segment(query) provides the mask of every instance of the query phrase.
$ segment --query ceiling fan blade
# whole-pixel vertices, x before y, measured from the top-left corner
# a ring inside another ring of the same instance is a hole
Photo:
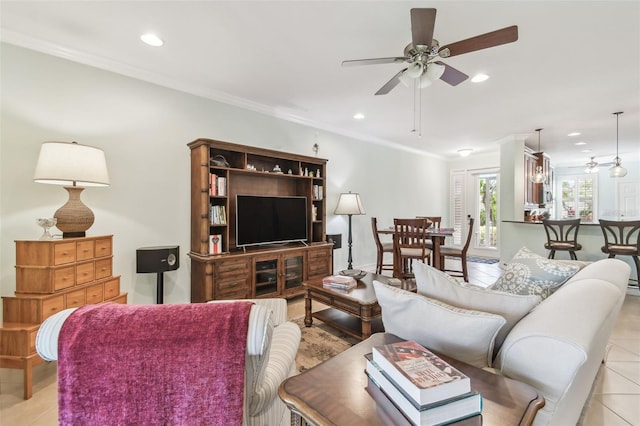
[[[380,88],[375,94],[376,95],[384,95],[388,93],[400,83],[400,79],[399,78],[406,70],[406,68],[399,72]]]
[[[467,75],[456,69],[440,61],[437,61],[434,63],[445,66],[445,70],[440,79],[453,86],[455,86],[468,79],[468,75]]]
[[[347,60],[343,61],[342,64],[343,67],[348,66],[371,65],[376,64],[397,63],[404,62],[410,58],[404,57],[387,57],[385,58],[373,58],[369,59]]]
[[[436,16],[436,9],[432,8],[414,8],[410,10],[411,18],[412,43],[414,47],[421,45],[431,47]]]
[[[447,57],[449,57],[471,52],[496,46],[517,41],[518,37],[518,26],[511,26],[506,28],[505,28],[467,39],[460,41],[441,47],[440,50],[448,49],[449,53]]]

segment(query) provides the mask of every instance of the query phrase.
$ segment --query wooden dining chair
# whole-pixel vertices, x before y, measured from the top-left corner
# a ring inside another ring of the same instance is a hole
[[[427,231],[429,224],[427,220],[423,218],[403,219],[395,218],[394,223],[394,277],[403,279],[408,278],[415,278],[411,266],[411,261],[415,259],[428,262],[430,261],[431,250],[426,247],[425,242],[428,240]]]
[[[371,223],[374,239],[377,249],[376,274],[381,274],[383,270],[393,271],[393,262],[385,264],[384,261],[384,254],[389,253],[393,254],[393,242],[387,242],[383,243],[380,239],[377,224],[377,220],[376,216],[371,218]]]
[[[436,229],[440,228],[441,226],[441,216],[415,216],[418,218],[423,218],[430,222],[430,226],[431,226]],[[433,241],[429,238],[425,243],[427,248],[428,248],[433,251]]]
[[[634,261],[636,269],[636,277],[640,283],[640,263],[639,259],[640,253],[640,220],[626,221],[613,221],[600,219],[599,221],[604,237],[604,246],[600,247],[602,252],[608,254],[609,259],[619,255],[631,256]]]
[[[468,232],[464,246],[442,245],[440,248],[440,263],[443,271],[455,276],[462,276],[465,282],[468,282],[467,252],[470,245],[471,238],[473,233],[473,229],[474,219],[470,217],[468,219]],[[452,257],[461,259],[462,270],[446,269],[445,257]]]
[[[554,260],[556,251],[568,251],[572,260],[577,260],[577,256],[575,252],[581,250],[582,246],[577,241],[577,237],[581,219],[557,220],[543,219],[542,223],[547,237],[547,241],[544,245],[545,249],[550,250],[548,258]]]

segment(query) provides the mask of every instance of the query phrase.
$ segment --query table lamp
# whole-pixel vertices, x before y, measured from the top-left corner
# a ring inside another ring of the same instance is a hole
[[[352,270],[352,215],[362,215],[366,213],[362,205],[359,194],[350,192],[348,193],[341,193],[334,214],[339,215],[348,215],[348,270]]]
[[[34,176],[34,181],[40,183],[63,185],[70,195],[67,202],[55,212],[54,216],[57,220],[56,226],[63,232],[63,238],[78,237],[84,237],[86,230],[90,228],[94,221],[94,214],[80,199],[81,193],[85,187],[96,186],[109,186],[109,180],[104,153],[101,149],[76,143],[58,142],[44,142],[41,148]]]

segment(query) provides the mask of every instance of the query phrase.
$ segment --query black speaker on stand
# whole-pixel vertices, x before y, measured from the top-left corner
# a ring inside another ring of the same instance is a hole
[[[157,273],[157,291],[156,304],[163,304],[163,282],[164,272],[179,269],[179,246],[157,246],[155,247],[144,247],[137,249],[136,254],[137,273]]]

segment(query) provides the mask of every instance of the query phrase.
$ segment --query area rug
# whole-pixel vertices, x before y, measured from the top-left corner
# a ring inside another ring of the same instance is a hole
[[[304,324],[304,317],[291,320],[301,328],[302,336],[296,359],[296,364],[297,370],[301,372],[309,369],[339,354],[360,341],[333,328],[314,318],[312,327],[306,327]]]

